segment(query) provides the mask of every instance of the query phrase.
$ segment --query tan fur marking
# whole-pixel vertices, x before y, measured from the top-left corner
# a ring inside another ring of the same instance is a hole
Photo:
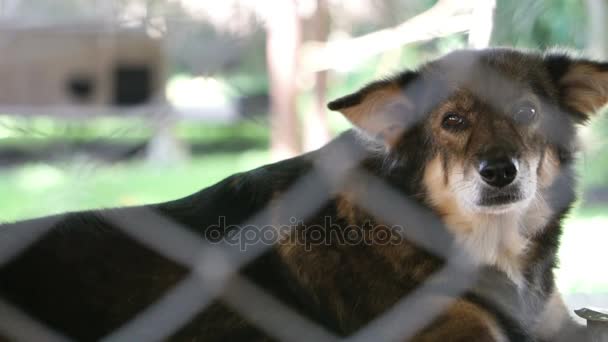
[[[412,104],[408,100],[403,94],[402,89],[396,84],[391,84],[379,89],[377,89],[366,95],[360,104],[342,109],[339,111],[354,124],[365,132],[373,137],[378,135],[382,135],[387,145],[392,146],[404,130],[403,123],[403,118],[393,117],[385,112],[386,107],[390,104],[400,104],[407,108],[411,108]]]
[[[547,148],[545,151],[544,159],[539,167],[539,184],[541,188],[546,188],[550,186],[553,182],[558,174],[560,169],[560,163],[555,151],[553,149]]]
[[[349,224],[355,224],[357,216],[357,211],[353,204],[354,203],[353,199],[355,195],[347,192],[343,192],[340,197],[336,198],[336,206],[338,218],[339,217],[345,218]]]
[[[608,100],[608,72],[601,72],[594,66],[586,64],[579,64],[571,67],[560,82],[565,89],[565,99],[567,104],[583,113],[593,113],[605,105]]]
[[[278,232],[278,239],[275,245],[278,254],[288,260],[292,259],[299,251],[298,246],[296,243],[296,234],[298,234],[297,225],[291,225],[288,230],[283,229],[281,219],[281,209],[279,200],[283,194],[281,191],[275,191],[269,204],[273,226],[273,228]]]
[[[294,254],[298,253],[298,248],[297,244],[293,241],[293,235],[290,234],[284,237],[275,245],[277,250],[278,254],[285,258],[286,260],[290,260]]]
[[[430,327],[417,336],[412,340],[416,342],[447,341],[472,341],[495,342],[508,342],[507,338],[493,317],[481,308],[473,304],[463,300],[458,300],[451,305],[443,317]]]
[[[391,84],[380,89],[377,89],[370,93],[365,95],[360,104],[342,109],[341,112],[350,120],[354,123],[360,126],[368,125],[371,129],[373,123],[369,116],[381,109],[383,105],[397,98],[401,95],[401,89],[395,84]]]
[[[454,213],[458,213],[460,211],[456,202],[448,186],[444,181],[446,177],[445,176],[443,170],[441,158],[437,156],[430,162],[426,166],[424,174],[423,181],[431,197],[432,203],[435,208],[442,215],[448,216]],[[470,227],[463,226],[458,224],[455,226],[460,227],[463,233],[470,231]]]
[[[447,227],[470,255],[481,265],[494,265],[501,269],[516,283],[522,284],[523,278],[521,271],[521,256],[527,245],[527,239],[520,234],[520,223],[514,214],[499,215],[479,214],[469,212],[462,208],[449,185],[443,182],[444,177],[441,159],[438,155],[426,167],[423,180],[426,187],[433,206],[440,214]]]
[[[537,168],[538,170],[538,188],[535,196],[521,219],[521,224],[522,232],[526,238],[530,238],[541,232],[548,222],[554,212],[546,201],[545,196],[545,190],[552,185],[559,173],[560,169],[560,163],[555,151],[548,147],[545,151],[544,156]]]

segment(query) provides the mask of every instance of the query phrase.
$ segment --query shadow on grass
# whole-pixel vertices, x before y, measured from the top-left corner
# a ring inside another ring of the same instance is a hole
[[[107,162],[121,162],[145,158],[148,142],[139,140],[128,141],[106,140],[81,141],[53,139],[52,141],[23,145],[0,146],[0,167],[17,167],[24,164],[42,162],[55,162],[69,160],[75,156],[85,156],[91,159]],[[206,155],[221,153],[238,153],[253,149],[263,149],[267,147],[267,140],[251,137],[236,137],[224,140],[206,141],[188,141],[186,145],[193,156]]]

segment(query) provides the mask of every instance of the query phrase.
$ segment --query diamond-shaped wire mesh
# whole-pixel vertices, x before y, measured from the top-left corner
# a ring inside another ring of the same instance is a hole
[[[249,244],[244,251],[240,246],[211,243],[152,208],[131,208],[127,211],[106,211],[102,213],[104,219],[137,241],[175,262],[188,268],[191,273],[131,320],[105,337],[105,341],[138,341],[161,340],[171,335],[214,300],[219,299],[269,336],[279,340],[300,341],[330,341],[342,339],[361,341],[378,340],[407,340],[450,305],[451,299],[438,300],[430,295],[438,290],[448,297],[456,298],[472,286],[480,269],[459,249],[453,244],[452,237],[445,234],[442,222],[429,211],[389,186],[382,180],[357,167],[362,155],[351,146],[337,144],[334,150],[316,163],[311,171],[300,179],[272,203],[242,224],[246,226],[292,227],[291,217],[303,220],[312,215],[341,188],[342,179],[347,174],[367,183],[365,194],[352,189],[356,204],[386,224],[408,227],[400,232],[406,238],[445,260],[445,267],[434,274],[421,286],[399,301],[385,313],[354,334],[346,338],[340,337],[302,316],[249,280],[238,274],[238,270],[274,245],[265,243]],[[0,334],[15,340],[40,341],[68,341],[61,331],[54,331],[0,298]],[[20,230],[0,231],[0,267],[9,262],[42,237],[61,217],[57,216],[30,221]],[[548,140],[558,142],[562,139],[563,121],[555,120],[544,125],[548,129],[544,133]],[[102,0],[83,5],[90,8],[87,12],[104,11],[112,14],[116,13],[117,2]],[[485,75],[505,87],[519,86],[497,75]],[[289,217],[275,216],[275,207],[280,207]],[[1,6],[16,6],[17,1],[3,1]],[[425,106],[433,107],[439,99],[434,99]],[[467,70],[459,70],[461,78],[467,76]],[[468,27],[469,23],[466,17],[460,25]],[[559,203],[561,194],[554,194]],[[190,1],[191,6],[196,7],[196,1]],[[127,21],[133,18],[120,19]]]
[[[113,210],[100,212],[104,220],[117,227],[137,241],[190,270],[191,274],[130,321],[103,339],[107,341],[161,340],[170,336],[194,316],[218,298],[266,334],[279,340],[300,341],[329,341],[344,339],[302,316],[249,280],[237,273],[239,269],[274,245],[266,243],[255,243],[244,250],[239,246],[211,243],[174,221],[149,207],[137,207],[127,211]],[[310,171],[299,179],[286,191],[241,226],[269,227],[291,226],[290,218],[305,220],[312,215],[339,191],[346,176],[354,177],[366,183],[365,194],[351,188],[356,204],[384,223],[408,227],[400,231],[406,238],[445,260],[445,267],[431,276],[426,282],[403,298],[385,313],[346,339],[355,341],[408,339],[438,316],[453,300],[473,286],[479,269],[446,232],[442,222],[427,209],[404,196],[381,180],[358,166],[365,154],[356,147],[337,140],[328,151],[317,160]],[[0,301],[0,332],[19,340],[65,341],[67,337],[37,322],[7,303]],[[8,262],[44,234],[60,218],[49,218],[29,221],[28,226],[17,232],[0,232],[0,266]],[[514,87],[518,85],[500,75],[486,75],[504,87]],[[278,206],[289,217],[282,215],[277,220],[275,210]],[[545,134],[549,140],[561,138],[552,131]],[[445,295],[439,300],[433,295],[439,289]],[[431,108],[442,99],[436,98],[426,105]],[[460,70],[460,77],[466,77],[467,73]],[[274,242],[279,244],[280,234]],[[558,200],[562,194],[555,194]]]
[[[269,335],[281,340],[334,340],[339,338],[323,328],[299,315],[243,277],[235,274],[239,267],[250,261],[272,246],[260,244],[249,246],[244,254],[234,246],[218,246],[208,242],[166,217],[146,207],[130,209],[128,213],[121,211],[103,211],[103,218],[147,246],[194,271],[155,303],[146,309],[130,322],[106,337],[107,341],[116,341],[161,339],[167,337],[218,296],[227,304]],[[447,277],[451,279],[449,288],[444,289],[447,294],[457,295],[468,288],[474,279],[474,267],[466,261],[464,254],[447,256],[446,251],[450,251],[447,237],[433,237],[433,244],[427,238],[432,226],[441,227],[441,223],[430,215],[424,215],[421,209],[369,174],[359,171],[357,176],[367,178],[372,186],[367,196],[361,196],[359,204],[376,216],[383,217],[386,222],[398,222],[407,226],[414,221],[418,224],[423,221],[424,231],[414,232],[406,237],[419,239],[420,244],[449,259],[444,269],[427,282],[436,291],[438,283]],[[340,165],[339,169],[331,169],[325,166],[316,168],[301,179],[271,205],[278,206],[295,217],[307,218],[329,199],[329,193],[319,179],[339,180],[347,171],[351,173],[358,160],[347,145],[341,145],[332,155],[334,165]],[[381,336],[387,338],[410,336],[440,313],[451,301],[428,303],[426,285],[414,292],[410,298],[406,298],[389,312],[349,339],[366,340],[371,336]],[[55,220],[33,221],[31,227],[21,230],[22,236],[14,236],[10,239],[3,239],[3,261],[5,262],[39,237]],[[2,327],[9,335],[20,336],[24,324],[37,326],[26,339],[32,340],[39,334],[57,339],[56,332],[44,328],[22,314],[16,315],[17,309],[6,306],[4,312],[14,318]],[[269,206],[249,220],[248,226],[289,225],[289,222],[273,222],[273,207]],[[435,243],[443,239],[444,245]]]

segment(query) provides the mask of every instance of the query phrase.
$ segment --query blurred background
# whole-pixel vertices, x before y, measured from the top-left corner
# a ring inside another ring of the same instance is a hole
[[[6,222],[65,211],[151,203],[179,198],[210,185],[231,174],[318,148],[350,125],[341,117],[324,109],[327,101],[357,89],[368,81],[417,65],[457,48],[499,46],[541,49],[558,46],[598,58],[608,58],[608,2],[603,0],[272,0],[38,0],[34,1],[0,0],[0,222]],[[561,251],[558,284],[572,307],[590,303],[608,308],[608,274],[605,270],[605,249],[608,235],[608,116],[601,116],[581,134],[586,151],[579,158],[581,200],[568,220]]]

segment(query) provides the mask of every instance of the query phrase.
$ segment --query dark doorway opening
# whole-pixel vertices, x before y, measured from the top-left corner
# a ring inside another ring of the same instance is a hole
[[[131,106],[144,104],[150,100],[152,89],[152,73],[149,67],[141,65],[118,65],[114,72],[114,104],[120,106]]]

